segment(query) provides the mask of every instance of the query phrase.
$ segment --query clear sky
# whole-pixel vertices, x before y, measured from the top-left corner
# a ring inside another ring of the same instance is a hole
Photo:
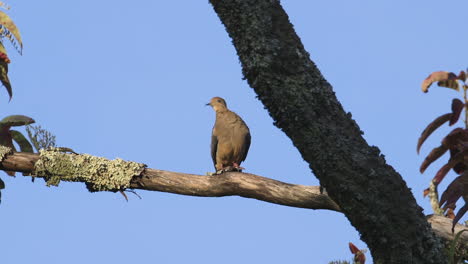
[[[1,115],[20,114],[31,116],[41,125],[56,135],[58,145],[72,148],[76,151],[113,159],[117,157],[145,163],[151,168],[199,174],[213,170],[209,149],[211,129],[214,121],[214,111],[205,105],[213,95],[225,98],[229,107],[243,117],[251,129],[252,145],[244,166],[248,172],[291,183],[314,185],[319,183],[288,138],[272,124],[272,120],[242,76],[236,52],[221,23],[208,1],[69,1],[48,0],[44,1],[8,1],[12,8],[9,13],[19,27],[24,41],[24,56],[19,56],[10,45],[6,44],[11,59],[10,74],[14,95],[10,104],[5,90],[0,89]],[[70,263],[169,263],[324,263],[338,259],[350,260],[348,241],[362,248],[366,246],[344,216],[334,212],[291,208],[238,197],[204,198],[140,191],[141,200],[131,194],[127,203],[119,193],[88,193],[84,184],[62,183],[59,188],[46,186],[41,179],[32,184],[30,178],[19,175],[15,178],[2,175],[8,187],[2,191],[1,215],[2,235],[0,242],[2,263]],[[416,140],[427,123],[450,109],[450,100],[458,94],[450,90],[433,87],[427,95],[420,91],[421,81],[431,72],[439,70],[458,71],[467,67],[466,1],[315,1],[288,1],[282,3],[311,57],[331,84],[346,110],[351,112],[363,131],[368,142],[379,147],[389,163],[402,174],[426,214],[431,213],[428,200],[422,198],[422,192],[443,161],[436,163],[422,176],[418,171],[423,156],[439,143],[447,128],[433,135],[423,147],[421,157],[416,154]],[[454,178],[451,173],[444,183]]]

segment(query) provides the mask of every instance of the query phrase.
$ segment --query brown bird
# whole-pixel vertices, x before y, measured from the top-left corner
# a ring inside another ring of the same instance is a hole
[[[213,97],[207,105],[211,105],[216,113],[216,120],[212,131],[211,148],[211,155],[217,173],[221,173],[227,171],[240,171],[244,168],[240,167],[241,162],[245,160],[251,143],[251,137],[249,129],[241,117],[227,108],[227,105],[224,99],[219,97]]]

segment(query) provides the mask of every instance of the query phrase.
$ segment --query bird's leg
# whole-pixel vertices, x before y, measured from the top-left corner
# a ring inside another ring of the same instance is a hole
[[[213,174],[217,175],[221,174],[225,172],[230,172],[234,171],[239,172],[243,172],[241,171],[245,169],[246,168],[240,167],[238,163],[233,162],[232,165],[233,166],[216,165],[216,169],[217,169],[215,173]]]
[[[237,171],[237,169],[232,166],[223,166],[223,167],[217,170],[215,174],[217,175],[221,174],[225,172]]]
[[[219,175],[223,173],[224,172],[226,171],[223,169],[219,169],[221,170],[217,170],[214,174],[215,175]]]
[[[226,171],[225,167],[220,163],[218,163],[215,165],[216,171],[214,174],[217,175],[221,174]]]
[[[246,169],[242,167],[240,167],[240,165],[234,162],[233,163],[232,170],[242,172],[242,170]]]
[[[229,172],[234,170],[235,169],[231,166],[223,166],[221,169],[217,170],[216,174],[221,174],[225,172]]]

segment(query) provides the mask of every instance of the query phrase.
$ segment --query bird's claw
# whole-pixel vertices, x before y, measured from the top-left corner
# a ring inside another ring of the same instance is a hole
[[[218,170],[215,172],[206,172],[206,175],[209,176],[213,176],[222,174],[222,173],[226,171],[223,169],[222,170]]]
[[[237,163],[233,163],[232,170],[233,171],[243,172],[242,171],[242,170],[246,169],[242,167],[238,164]]]
[[[244,168],[237,165],[238,166],[229,166],[222,168],[224,169],[218,170],[217,169],[216,174],[221,174],[225,172],[243,172],[241,171],[245,169]]]

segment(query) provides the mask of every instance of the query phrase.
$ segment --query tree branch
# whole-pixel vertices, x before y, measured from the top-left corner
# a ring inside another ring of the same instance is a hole
[[[287,206],[311,209],[326,209],[336,211],[340,211],[339,206],[325,194],[321,194],[318,186],[295,185],[251,174],[234,172],[224,173],[220,175],[206,176],[174,172],[147,168],[140,175],[133,177],[130,184],[130,188],[152,191],[166,192],[185,195],[211,197],[234,196],[239,196]],[[34,174],[34,165],[39,159],[39,155],[30,153],[18,152],[6,157],[0,164],[0,169],[10,171],[24,172]],[[47,175],[52,176],[60,176],[48,171]],[[78,155],[72,154],[62,154],[75,157]],[[75,181],[86,182],[83,180],[72,180]]]
[[[468,227],[458,224],[454,227],[454,231],[452,234],[452,219],[445,217],[441,215],[428,215],[426,220],[430,223],[435,234],[442,238],[444,242],[447,249],[452,249],[452,242],[457,234],[463,230],[468,230]],[[468,258],[468,231],[462,232],[458,241],[455,246],[455,256],[464,256],[465,259]]]
[[[340,208],[328,195],[320,193],[319,186],[310,186],[290,184],[264,177],[246,173],[232,172],[209,176],[182,173],[147,168],[139,175],[133,177],[130,184],[130,188],[144,190],[165,192],[184,195],[209,197],[238,196],[255,199],[271,203],[288,206],[309,209],[324,209],[341,212]],[[34,165],[39,159],[39,155],[31,153],[18,152],[6,156],[0,164],[0,169],[9,171],[13,171],[29,173],[34,173]],[[431,224],[436,234],[448,241],[453,240],[454,236],[451,232],[451,228],[452,224],[451,220],[441,216],[432,216],[427,219]],[[468,250],[468,234],[464,234],[461,238],[460,243],[467,245],[464,250]],[[455,233],[467,227],[458,224],[455,229]],[[65,154],[73,157],[78,155],[70,154]],[[59,175],[54,175],[50,172],[50,176],[61,176]]]
[[[336,211],[340,211],[339,206],[325,194],[321,194],[318,186],[310,186],[291,184],[247,173],[231,172],[210,176],[189,174],[152,169],[146,169],[140,177],[133,177],[131,184],[131,188],[166,192],[194,196],[216,197],[229,196],[238,196],[255,199],[276,204],[309,209],[326,209]]]

